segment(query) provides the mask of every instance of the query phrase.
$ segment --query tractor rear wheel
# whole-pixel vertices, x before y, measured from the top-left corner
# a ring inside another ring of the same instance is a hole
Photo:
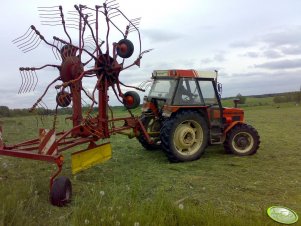
[[[140,119],[145,128],[145,129],[150,136],[153,143],[148,143],[148,142],[145,138],[142,133],[137,137],[138,140],[145,149],[150,150],[156,150],[161,148],[161,143],[159,134],[160,134],[161,125],[161,121],[153,116],[150,116],[142,115]]]
[[[168,119],[164,124],[161,130],[160,137],[162,142],[162,146],[165,151],[170,162],[179,162],[192,161],[200,158],[204,151],[208,143],[208,128],[207,124],[205,120],[200,113],[193,111],[183,111]]]
[[[224,143],[224,147],[226,151],[226,152],[241,156],[252,155],[256,153],[259,147],[260,142],[260,138],[256,129],[249,125],[245,124],[238,124],[227,133],[226,141]]]
[[[57,177],[59,178],[55,179],[51,187],[50,194],[50,200],[53,205],[58,206],[63,206],[70,202],[71,200],[72,192],[72,188],[71,181],[66,177]]]

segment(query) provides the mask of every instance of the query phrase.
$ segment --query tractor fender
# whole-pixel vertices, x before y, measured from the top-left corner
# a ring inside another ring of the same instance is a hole
[[[242,121],[235,121],[233,122],[223,131],[222,142],[224,142],[226,138],[227,133],[234,127],[239,124],[246,124]]]

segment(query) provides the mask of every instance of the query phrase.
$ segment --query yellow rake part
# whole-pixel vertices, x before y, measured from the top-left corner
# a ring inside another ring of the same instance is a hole
[[[75,174],[79,172],[87,169],[97,164],[102,163],[110,159],[112,155],[112,151],[111,144],[109,143],[105,143],[95,148],[79,151],[74,153],[73,152],[71,156],[72,164],[72,174]]]

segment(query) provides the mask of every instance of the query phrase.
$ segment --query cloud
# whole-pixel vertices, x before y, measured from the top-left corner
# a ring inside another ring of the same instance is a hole
[[[233,48],[245,48],[254,46],[256,43],[256,42],[249,40],[250,41],[245,40],[243,41],[242,39],[241,41],[237,41],[232,43],[231,42],[229,46]]]
[[[143,33],[144,38],[148,39],[152,42],[159,43],[165,42],[169,42],[180,39],[181,38],[185,35],[178,33],[177,33],[173,31],[164,30],[156,29],[144,29],[140,32]]]
[[[300,45],[301,43],[301,38],[300,40],[301,34],[301,27],[299,26],[295,26],[297,27],[290,27],[280,31],[277,31],[271,32],[260,37],[260,39],[264,42],[268,44],[272,47],[276,47],[286,45]]]
[[[292,55],[301,55],[301,45],[290,45],[286,46],[282,46],[280,49],[281,50],[283,54]]]
[[[259,71],[246,73],[234,74],[230,76],[219,76],[219,80],[223,85],[223,97],[234,96],[240,93],[243,95],[247,95],[264,94],[285,92],[295,90],[295,91],[299,90],[301,82],[301,70],[286,71],[284,70],[279,70],[277,71],[267,72]]]
[[[255,58],[259,57],[260,54],[258,52],[252,51],[250,51],[246,53],[241,56],[251,57],[249,58]]]
[[[291,60],[283,60],[268,62],[261,64],[255,65],[255,68],[275,69],[290,69],[301,68],[301,59],[295,59]]]
[[[264,57],[269,58],[275,59],[276,58],[280,58],[284,55],[282,53],[276,50],[270,49],[269,49],[265,51],[264,50],[263,55]]]
[[[257,52],[251,51],[246,52],[243,56],[254,58],[261,56],[272,59],[280,58],[286,55],[301,55],[301,26],[292,26],[279,30],[273,30],[267,33],[255,36],[245,40],[241,40],[231,43],[230,46],[232,48],[242,48],[247,49],[251,47],[254,48],[263,48],[264,52],[261,54]]]
[[[207,58],[205,58],[201,60],[201,63],[207,64],[213,62],[213,59]]]
[[[225,57],[225,53],[224,52],[220,52],[216,54],[215,54],[213,58],[214,60],[215,61],[220,62],[224,62],[226,60]]]

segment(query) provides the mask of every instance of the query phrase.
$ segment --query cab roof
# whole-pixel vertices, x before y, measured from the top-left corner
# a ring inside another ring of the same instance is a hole
[[[191,69],[170,69],[168,70],[154,70],[152,74],[152,76],[153,78],[158,77],[181,77],[198,78],[210,78],[217,79],[217,71],[203,71]]]

